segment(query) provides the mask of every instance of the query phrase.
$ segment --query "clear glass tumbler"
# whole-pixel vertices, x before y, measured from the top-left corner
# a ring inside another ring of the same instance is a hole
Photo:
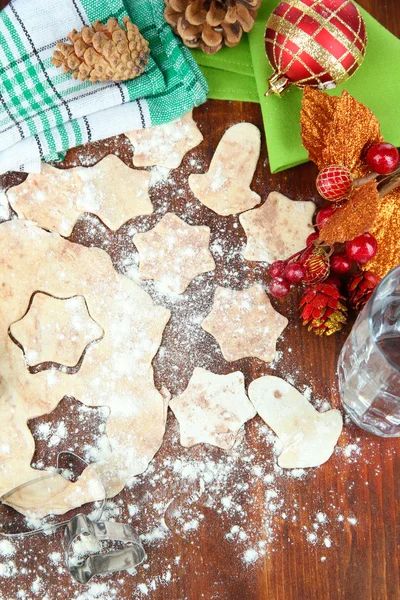
[[[372,296],[358,317],[349,336],[344,345],[339,358],[338,365],[339,388],[344,408],[353,421],[365,430],[383,437],[400,437],[400,265],[387,274],[375,289]]]

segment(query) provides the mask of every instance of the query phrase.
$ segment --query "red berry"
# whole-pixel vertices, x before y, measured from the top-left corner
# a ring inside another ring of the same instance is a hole
[[[345,198],[352,188],[353,182],[351,171],[346,167],[338,165],[324,167],[318,174],[316,182],[317,189],[320,195],[325,199],[334,202]]]
[[[270,281],[269,286],[269,290],[272,296],[279,298],[285,297],[289,293],[290,289],[290,285],[288,281],[282,278],[276,277]]]
[[[331,272],[339,274],[344,274],[350,271],[351,267],[351,261],[345,254],[339,253],[331,256],[330,261],[330,268]]]
[[[282,278],[286,266],[286,262],[282,260],[277,260],[270,265],[269,270],[269,275],[273,278]]]
[[[342,285],[342,281],[336,275],[332,274],[330,274],[324,282],[324,283],[333,285],[339,289],[340,289]]]
[[[306,274],[306,270],[304,266],[297,262],[291,262],[285,268],[283,277],[291,284],[295,284],[299,283],[304,280]]]
[[[320,209],[316,216],[316,226],[320,229],[321,229],[333,214],[336,210],[336,206],[329,206],[324,208]]]
[[[391,144],[383,142],[379,142],[372,145],[369,149],[366,155],[366,160],[367,164],[372,171],[382,175],[390,173],[398,166],[400,157],[397,148]]]
[[[306,246],[308,246],[314,241],[319,238],[319,233],[317,232],[313,232],[307,237],[306,242]]]
[[[364,264],[370,260],[376,255],[378,245],[374,236],[369,233],[364,233],[350,241],[346,241],[345,246],[345,251],[348,258],[360,264]]]

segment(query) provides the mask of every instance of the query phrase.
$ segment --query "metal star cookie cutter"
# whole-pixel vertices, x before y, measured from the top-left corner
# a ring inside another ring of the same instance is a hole
[[[113,573],[120,570],[132,569],[140,565],[146,558],[146,554],[138,536],[134,532],[131,526],[127,524],[103,521],[100,520],[103,513],[107,498],[104,484],[100,476],[96,473],[103,490],[103,495],[99,509],[92,518],[80,513],[69,520],[48,524],[30,531],[15,533],[6,533],[0,530],[0,536],[11,538],[21,538],[56,530],[65,525],[64,541],[66,562],[71,575],[77,583],[87,584],[94,575]],[[105,553],[93,554],[79,561],[73,559],[73,545],[81,536],[91,536],[97,540],[102,541],[112,540],[121,542],[130,546],[122,550],[115,550]],[[40,481],[47,481],[57,474],[62,474],[63,470],[60,466],[60,460],[63,455],[70,455],[78,459],[85,465],[89,466],[87,462],[78,455],[70,451],[63,451],[58,454],[56,469],[48,474],[16,487],[0,497],[0,505],[14,506],[8,501],[21,490]]]

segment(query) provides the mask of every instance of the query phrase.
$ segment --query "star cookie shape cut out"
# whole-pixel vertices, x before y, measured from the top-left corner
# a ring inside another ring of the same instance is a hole
[[[69,169],[60,169],[44,163],[39,174],[30,174],[24,182],[8,190],[7,196],[11,205],[20,218],[30,219],[44,229],[57,232],[64,237],[70,236],[76,222],[82,214],[89,213],[97,215],[110,230],[117,230],[128,220],[141,215],[150,215],[154,210],[148,194],[151,176],[149,172],[130,168],[115,155],[109,155],[91,167],[76,167]]]
[[[140,258],[139,272],[142,279],[147,280],[151,279],[161,282],[174,292],[180,294],[184,292],[194,278],[198,275],[215,269],[215,262],[209,249],[210,233],[210,228],[206,226],[190,226],[173,213],[167,213],[152,230],[143,233],[139,233],[133,236],[133,242],[138,250]]]
[[[250,288],[240,291],[217,287],[214,298],[212,310],[202,323],[202,328],[213,336],[219,344],[224,358],[230,362],[249,357],[254,357],[266,362],[274,361],[276,349],[276,343],[288,323],[288,319],[274,310],[268,297],[260,284],[255,284]]]
[[[238,371],[225,375],[215,374],[203,368],[196,367],[185,391],[170,401],[170,406],[180,424],[180,439],[182,447],[190,447],[199,443],[207,443],[228,450],[232,448],[237,439],[238,432],[247,421],[255,416],[256,412],[245,392],[243,373]]]
[[[73,367],[77,365],[89,345],[103,337],[104,331],[92,318],[89,313],[86,302],[83,296],[76,296],[64,299],[54,297],[42,292],[36,292],[33,296],[29,309],[21,319],[10,326],[10,334],[23,349],[26,362],[30,366],[36,366],[42,363],[50,362],[69,367]]]
[[[243,254],[245,259],[251,261],[264,261],[270,264],[276,260],[284,260],[305,248],[308,235],[314,231],[312,219],[316,206],[312,201],[294,201],[277,192],[271,192],[262,206],[240,215],[239,219],[247,237],[247,244]]]
[[[174,169],[179,167],[186,153],[201,143],[204,138],[192,117],[192,110],[177,120],[165,124],[144,129],[139,129],[125,134],[131,142],[134,147],[134,151],[133,164],[138,167],[158,166],[170,169]]]

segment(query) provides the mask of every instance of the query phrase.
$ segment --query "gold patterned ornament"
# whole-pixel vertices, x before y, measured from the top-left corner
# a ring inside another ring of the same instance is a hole
[[[280,2],[270,16],[266,26],[265,37],[265,47],[268,59],[274,71],[268,82],[269,88],[265,95],[275,94],[280,95],[291,84],[301,87],[308,86],[324,89],[330,89],[346,81],[361,65],[366,51],[367,35],[364,20],[359,10],[351,0],[291,0],[284,2]]]

